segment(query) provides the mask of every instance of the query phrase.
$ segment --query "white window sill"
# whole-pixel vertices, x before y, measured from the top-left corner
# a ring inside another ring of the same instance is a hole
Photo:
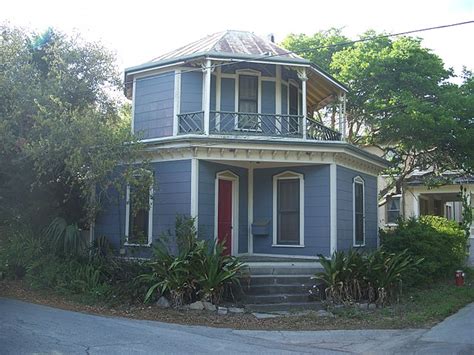
[[[353,248],[361,248],[366,246],[365,242],[364,244],[353,244]]]
[[[151,243],[146,244],[130,243],[126,243],[128,242],[124,243],[124,246],[131,247],[151,247]]]
[[[398,227],[398,224],[396,223],[387,223],[383,226],[388,227]]]
[[[306,246],[302,245],[284,245],[272,244],[272,247],[277,247],[288,248],[286,247],[293,248],[303,248]]]

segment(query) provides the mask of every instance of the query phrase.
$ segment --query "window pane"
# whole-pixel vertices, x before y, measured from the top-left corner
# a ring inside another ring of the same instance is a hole
[[[294,85],[290,85],[289,88],[289,114],[292,115],[297,115],[298,113],[298,87],[297,89]]]
[[[364,228],[364,213],[365,215],[364,206],[364,188],[363,184],[359,182],[354,182],[354,223],[355,245],[362,245],[365,243]]]
[[[300,201],[300,179],[285,179],[283,180],[278,180],[277,199],[277,214],[278,221],[277,225],[278,231],[277,240],[278,244],[299,244],[300,235],[300,209],[299,205]]]
[[[258,113],[258,77],[253,76],[239,75],[239,112]],[[244,127],[247,124],[243,123]]]
[[[387,223],[397,223],[397,222],[399,215],[399,211],[388,211],[387,214]]]
[[[136,210],[133,204],[133,190],[131,187],[130,192],[130,210],[129,221],[128,242],[135,244],[147,244],[148,242],[149,211],[149,209],[142,209]]]
[[[390,198],[387,204],[387,223],[397,223],[397,220],[400,214],[400,197],[394,197]]]

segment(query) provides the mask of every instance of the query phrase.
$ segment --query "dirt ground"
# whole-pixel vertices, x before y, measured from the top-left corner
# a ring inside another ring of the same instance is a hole
[[[267,319],[258,319],[250,313],[218,315],[214,312],[186,310],[163,309],[153,305],[113,307],[83,304],[55,293],[42,290],[33,290],[21,281],[0,281],[0,297],[12,298],[62,309],[107,316],[124,317],[190,325],[201,325],[224,328],[266,330],[317,330],[340,329],[370,329],[395,328],[399,327],[398,322],[393,322],[393,318],[380,316],[358,316],[354,318],[345,316],[337,316],[329,318],[318,316],[314,313],[299,316],[293,315]]]

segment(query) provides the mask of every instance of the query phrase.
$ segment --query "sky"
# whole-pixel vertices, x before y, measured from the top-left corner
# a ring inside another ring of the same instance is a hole
[[[98,41],[117,54],[117,63],[120,69],[144,63],[159,55],[216,32],[229,29],[250,31],[263,36],[273,33],[277,43],[290,33],[310,34],[333,27],[343,28],[344,34],[353,38],[369,29],[393,33],[465,21],[474,20],[474,0],[356,0],[325,1],[317,0],[270,1],[244,0],[211,1],[207,0],[181,1],[139,0],[130,1],[82,0],[78,1],[58,0],[5,0],[1,6],[0,21],[40,32],[52,27],[67,33],[78,33],[88,41]],[[474,71],[474,24],[420,33],[416,36],[423,38],[423,45],[431,49],[442,58],[448,67],[453,67],[456,73],[460,73],[463,65]]]

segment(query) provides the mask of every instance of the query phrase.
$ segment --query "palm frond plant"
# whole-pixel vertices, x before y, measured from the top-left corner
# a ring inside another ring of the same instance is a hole
[[[54,251],[58,254],[65,255],[79,255],[84,252],[87,246],[87,241],[83,236],[77,224],[68,224],[64,218],[55,217],[46,229],[44,235]]]

